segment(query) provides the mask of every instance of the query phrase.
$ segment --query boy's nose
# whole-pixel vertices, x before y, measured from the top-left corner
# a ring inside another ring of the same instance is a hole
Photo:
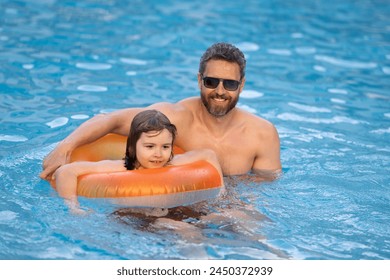
[[[161,154],[161,149],[157,148],[154,150],[154,155],[158,157],[160,157],[162,153]]]

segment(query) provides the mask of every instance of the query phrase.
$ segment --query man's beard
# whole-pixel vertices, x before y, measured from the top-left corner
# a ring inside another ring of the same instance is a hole
[[[209,102],[209,100],[216,97],[217,96],[216,94],[210,95],[207,98],[202,92],[201,95],[201,99],[208,112],[212,115],[218,118],[219,117],[223,117],[235,107],[238,101],[238,97],[234,98],[224,95],[219,96],[219,98],[223,98],[227,100],[227,104],[220,105],[213,103]]]

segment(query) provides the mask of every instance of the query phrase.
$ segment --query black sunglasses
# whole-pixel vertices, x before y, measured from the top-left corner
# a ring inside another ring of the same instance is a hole
[[[220,82],[222,81],[224,89],[230,91],[235,91],[241,83],[241,81],[231,80],[227,79],[223,79],[211,77],[204,77],[202,76],[204,86],[208,88],[213,89],[217,88]]]

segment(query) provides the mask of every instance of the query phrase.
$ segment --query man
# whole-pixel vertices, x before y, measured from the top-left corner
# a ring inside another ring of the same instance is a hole
[[[165,102],[154,104],[146,108],[159,110],[166,115],[177,128],[178,133],[175,144],[185,150],[202,149],[211,149],[215,151],[222,168],[224,175],[234,175],[245,174],[251,171],[260,174],[272,174],[281,170],[280,155],[280,144],[278,134],[274,126],[266,120],[235,107],[245,84],[245,70],[246,62],[243,53],[233,45],[225,43],[217,43],[208,48],[201,58],[198,76],[198,85],[202,96],[188,98],[173,104]],[[40,176],[44,179],[49,180],[54,171],[60,166],[69,162],[70,154],[76,147],[93,141],[110,132],[127,135],[132,118],[144,108],[130,108],[103,115],[96,116],[84,123],[59,144],[45,159],[43,163],[43,171]]]

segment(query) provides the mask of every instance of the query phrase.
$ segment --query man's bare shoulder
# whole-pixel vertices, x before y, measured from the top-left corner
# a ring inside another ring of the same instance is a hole
[[[245,122],[246,125],[254,126],[260,128],[268,130],[273,128],[274,127],[272,123],[269,121],[257,115],[251,113],[242,109],[238,109],[239,117],[240,120]]]
[[[261,138],[273,138],[278,137],[276,128],[275,127],[271,122],[261,117],[240,109],[239,112],[240,118],[246,128],[252,133],[253,133],[256,138],[260,137]]]
[[[170,103],[166,102],[156,103],[155,105],[151,105],[155,107],[165,108],[165,107],[170,109],[173,110],[177,110],[175,111],[194,109],[199,103],[199,97],[189,97],[191,98],[186,98],[179,101],[175,103]]]
[[[254,153],[255,159],[252,166],[252,170],[278,170],[281,168],[280,157],[280,141],[278,133],[276,127],[269,121],[259,116],[252,114],[248,112],[243,112],[242,115],[243,119],[245,119],[245,125],[247,133],[246,137],[250,139],[250,143],[249,146],[255,149]]]
[[[192,98],[187,98],[179,101],[175,103],[163,102],[157,103],[150,106],[148,107],[151,109],[155,109],[160,111],[166,115],[172,122],[180,118],[186,118],[191,117],[196,110],[196,106],[198,106],[199,102],[199,98],[195,97],[190,97]]]

